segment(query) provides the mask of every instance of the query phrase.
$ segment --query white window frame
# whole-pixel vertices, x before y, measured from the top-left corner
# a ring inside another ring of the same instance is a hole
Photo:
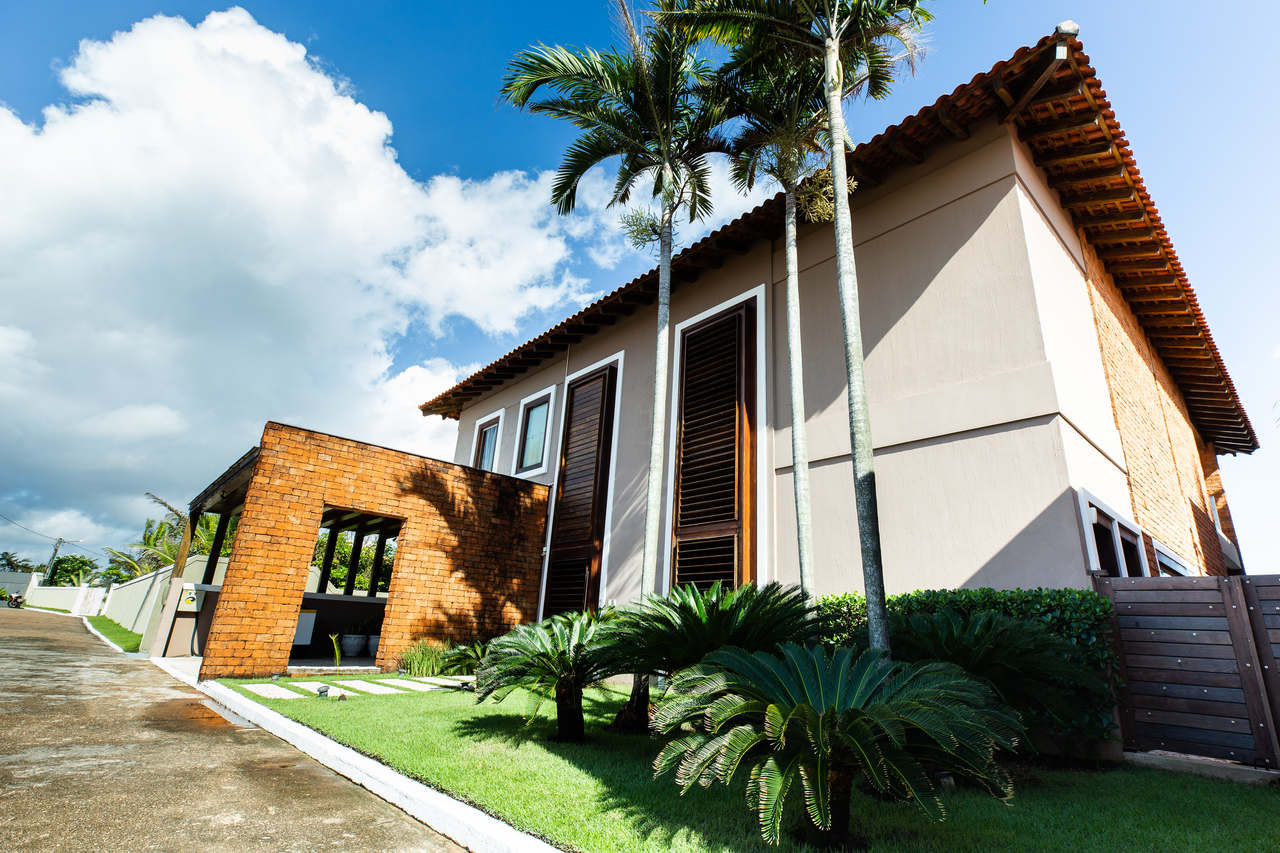
[[[615,483],[618,467],[619,436],[621,431],[621,409],[622,405],[625,350],[621,350],[594,363],[567,374],[562,382],[567,392],[561,396],[560,412],[556,427],[555,458],[559,460],[564,436],[564,429],[569,385],[578,378],[612,364],[616,364],[614,414],[604,520],[604,529],[601,550],[601,572],[599,592],[596,604],[598,608],[611,601],[606,592],[609,579],[611,537],[613,522]],[[554,525],[556,500],[560,467],[557,463],[548,498],[548,517],[543,552],[542,570],[537,609],[538,619],[542,618],[549,561],[550,543]]]
[[[497,418],[497,431],[494,448],[494,466],[491,472],[497,473],[500,469],[500,457],[505,411],[505,406],[476,419],[473,430],[473,439],[467,464],[480,470],[489,470],[479,468],[476,464],[476,454],[480,433],[480,428]]]
[[[1146,535],[1142,528],[1125,514],[1119,513],[1085,489],[1077,489],[1077,495],[1080,518],[1082,525],[1088,560],[1088,571],[1093,574],[1104,575],[1105,573],[1101,566],[1093,529],[1095,511],[1107,515],[1111,520],[1111,529],[1117,565],[1121,567],[1128,566],[1123,551],[1121,529],[1125,529],[1136,537],[1142,576],[1151,576],[1144,544]]]
[[[665,527],[660,586],[662,595],[669,594],[671,583],[674,491],[678,418],[680,368],[684,329],[701,322],[744,302],[755,300],[756,380],[755,398],[756,448],[756,583],[760,585],[774,579],[768,538],[773,519],[769,518],[768,489],[774,473],[769,464],[768,449],[771,426],[768,420],[768,383],[766,351],[770,349],[767,336],[769,305],[767,284],[762,283],[680,322],[673,328],[674,350],[669,369],[669,416],[664,514]]]
[[[518,406],[514,449],[511,470],[513,477],[530,478],[542,475],[548,472],[552,431],[552,422],[555,410],[557,384],[553,384],[522,399]],[[547,419],[544,429],[542,458],[539,465],[526,471],[519,470],[522,455],[524,450],[522,440],[524,433],[526,411],[532,403],[541,401],[545,398],[548,402]]]
[[[1182,576],[1198,576],[1198,573],[1191,568],[1184,559],[1153,537],[1149,537],[1154,549],[1157,554],[1157,563],[1160,557],[1164,557],[1170,562],[1174,564],[1175,570],[1180,570],[1178,573]],[[1157,572],[1156,576],[1164,576],[1157,568]]]

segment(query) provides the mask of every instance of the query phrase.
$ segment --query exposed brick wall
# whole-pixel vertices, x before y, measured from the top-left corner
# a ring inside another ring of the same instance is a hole
[[[1192,424],[1180,390],[1143,331],[1135,315],[1085,239],[1082,232],[1090,291],[1101,351],[1128,474],[1134,521],[1193,567],[1210,574],[1225,574],[1225,566],[1212,518],[1206,504],[1206,453],[1216,477],[1216,460]],[[1148,545],[1148,561],[1154,566],[1154,549]]]
[[[1204,471],[1207,489],[1218,510],[1219,522],[1224,533],[1233,543],[1237,542],[1234,528],[1221,476],[1216,452],[1212,444],[1202,444],[1200,450],[1201,464]]]
[[[270,422],[266,426],[204,654],[201,677],[260,676],[285,670],[324,508],[337,507],[402,519],[376,664],[391,669],[403,649],[418,638],[448,639],[497,634],[535,616],[539,589],[548,489],[543,485]]]

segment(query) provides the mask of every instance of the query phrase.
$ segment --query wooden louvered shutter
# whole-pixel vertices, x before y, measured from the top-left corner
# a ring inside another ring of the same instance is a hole
[[[681,352],[680,399],[677,434],[675,501],[673,509],[672,586],[692,583],[704,589],[719,580],[732,587],[754,578],[754,456],[755,324],[753,303],[747,302],[683,332]]]
[[[547,573],[542,614],[543,618],[559,613],[595,609],[598,603],[605,513],[613,426],[616,368],[611,365],[571,382],[566,392],[565,419],[547,564]]]

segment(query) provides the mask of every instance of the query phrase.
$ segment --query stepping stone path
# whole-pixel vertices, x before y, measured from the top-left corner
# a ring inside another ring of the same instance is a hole
[[[425,684],[421,682],[407,679],[393,678],[388,678],[375,683],[396,687],[406,690],[423,692],[444,689],[440,686],[436,685]]]
[[[385,682],[377,681],[347,680],[335,682],[338,684],[359,691],[372,694],[397,694],[403,691],[394,689],[393,687],[385,686]]]
[[[294,699],[303,698],[303,694],[287,689],[275,683],[262,683],[260,684],[247,684],[243,685],[244,689],[262,697],[270,699]]]
[[[313,694],[317,694],[320,687],[325,686],[329,687],[328,693],[329,697],[342,696],[354,697],[360,695],[342,688],[330,685],[326,685],[322,682],[307,682],[291,681],[290,685]]]
[[[454,676],[450,677],[415,677],[414,680],[424,682],[439,687],[448,687],[457,688],[465,681],[474,680],[474,676]]]

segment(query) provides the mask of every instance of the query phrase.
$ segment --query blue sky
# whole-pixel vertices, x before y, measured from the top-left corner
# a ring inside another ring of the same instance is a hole
[[[572,223],[557,222],[544,208],[511,226],[510,247],[486,242],[485,232],[542,196],[571,130],[503,105],[496,96],[506,62],[516,50],[539,41],[606,46],[616,34],[607,2],[490,4],[247,2],[247,16],[204,20],[225,5],[95,1],[0,6],[0,103],[8,107],[12,136],[0,135],[0,152],[40,212],[0,224],[0,253],[36,279],[0,274],[0,292],[13,313],[0,312],[0,361],[57,401],[26,402],[12,386],[6,408],[31,414],[8,427],[0,454],[0,512],[45,532],[82,538],[88,548],[124,543],[151,508],[138,495],[147,488],[184,501],[255,441],[263,420],[281,419],[449,454],[448,429],[420,420],[407,404],[540,331],[592,293],[613,288],[648,266],[651,259],[619,245],[610,213],[591,205]],[[1073,17],[1105,86],[1263,443],[1262,452],[1223,463],[1246,560],[1253,571],[1280,570],[1280,549],[1270,538],[1280,474],[1276,402],[1280,397],[1280,294],[1270,278],[1271,202],[1280,188],[1269,158],[1280,122],[1266,84],[1280,68],[1272,51],[1232,47],[1202,56],[1204,19],[1190,3],[953,1],[936,5],[925,63],[885,102],[857,105],[848,113],[853,137],[866,139]],[[428,243],[416,277],[376,268],[373,252]],[[44,541],[0,524],[0,548],[43,554]],[[133,251],[104,250],[85,233],[120,233],[121,221],[140,223],[123,240]],[[275,120],[292,112],[324,118],[304,139]],[[485,201],[453,223],[432,213],[461,196]],[[337,156],[345,165],[318,190],[301,161],[320,169]],[[294,194],[286,210],[254,189],[278,180]],[[186,24],[133,28],[154,15],[183,17]],[[722,196],[720,222],[751,202]],[[386,246],[350,236],[365,226],[388,236]],[[93,387],[79,388],[71,373],[90,361]],[[1233,6],[1238,21],[1261,17],[1264,5]],[[49,105],[64,105],[56,134],[45,130]],[[242,60],[260,49],[274,58],[247,70]],[[227,42],[205,39],[214,23],[226,24]],[[287,163],[264,162],[280,150],[304,152]],[[477,270],[481,287],[460,281]],[[515,257],[539,259],[513,270]]]

